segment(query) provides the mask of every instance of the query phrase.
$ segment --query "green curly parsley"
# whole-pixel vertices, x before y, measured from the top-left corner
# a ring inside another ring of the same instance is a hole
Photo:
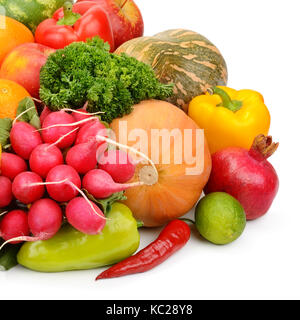
[[[51,110],[56,111],[67,107],[75,109],[81,108],[87,100],[89,102],[87,111],[94,112],[102,111],[105,112],[101,117],[106,122],[110,123],[115,119],[130,113],[132,110],[132,106],[144,100],[151,99],[159,99],[163,100],[172,95],[173,91],[173,85],[164,85],[158,81],[151,67],[135,59],[124,54],[118,55],[109,53],[109,46],[97,37],[84,43],[80,42],[72,44],[61,50],[54,52],[48,59],[40,74],[41,85],[40,94],[41,99]]]

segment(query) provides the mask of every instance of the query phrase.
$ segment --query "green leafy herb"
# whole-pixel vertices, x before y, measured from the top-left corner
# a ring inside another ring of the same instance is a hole
[[[15,245],[7,244],[0,252],[0,271],[6,271],[18,265],[17,258],[17,254],[20,248],[20,245]]]
[[[122,201],[127,200],[127,198],[124,194],[124,192],[121,192],[113,194],[111,197],[104,199],[97,199],[92,196],[87,190],[83,190],[87,197],[92,201],[99,205],[102,209],[104,214],[106,215],[111,211],[113,203],[118,201]]]
[[[133,106],[143,100],[152,99],[165,99],[173,94],[173,85],[166,85],[159,82],[156,77],[154,72],[150,66],[124,54],[118,55],[109,53],[109,45],[104,43],[100,38],[96,37],[86,43],[81,42],[73,43],[62,50],[58,50],[49,57],[40,74],[41,85],[40,94],[40,98],[52,111],[56,111],[66,107],[76,109],[82,107],[87,100],[89,102],[87,111],[94,112],[101,111],[105,112],[101,117],[103,121],[110,123],[116,118],[121,117],[131,112]]]
[[[18,119],[19,121],[26,122],[30,124],[37,129],[40,129],[41,127],[40,119],[37,111],[34,102],[31,98],[27,97],[20,101],[17,111],[17,117],[20,116]],[[19,115],[23,114],[22,115],[22,116]]]
[[[3,118],[5,119],[0,119],[0,143],[2,147],[2,149],[5,149],[8,145],[9,141],[10,131],[12,127],[12,120],[8,118]]]

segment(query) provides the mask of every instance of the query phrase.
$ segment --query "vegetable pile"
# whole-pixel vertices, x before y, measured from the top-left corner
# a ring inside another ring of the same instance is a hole
[[[151,37],[143,37],[144,24],[141,13],[133,0],[100,0],[71,2],[51,1],[55,6],[49,10],[50,1],[29,0],[24,3],[16,0],[16,7],[27,13],[19,17],[18,10],[7,10],[6,27],[0,30],[0,193],[0,270],[8,270],[18,264],[35,271],[52,272],[92,269],[114,265],[97,276],[97,280],[112,278],[149,271],[166,260],[187,244],[191,235],[191,228],[195,228],[205,240],[217,245],[228,245],[241,237],[248,221],[260,218],[269,211],[279,189],[279,177],[268,159],[279,147],[269,134],[271,120],[270,113],[261,94],[252,90],[237,90],[227,87],[227,66],[222,54],[208,39],[193,31],[182,29],[168,30]],[[136,254],[140,241],[139,227],[164,227],[158,239]],[[183,217],[195,207],[195,220]],[[9,1],[0,0],[0,4],[9,7]]]
[[[97,37],[85,43],[74,43],[64,49],[58,51],[50,56],[46,64],[42,69],[40,74],[41,82],[40,96],[44,103],[53,111],[68,107],[75,108],[82,107],[87,100],[88,102],[88,111],[93,112],[100,111],[104,112],[102,116],[103,120],[109,123],[114,119],[118,118],[130,113],[133,105],[145,100],[157,98],[162,100],[172,95],[173,85],[163,85],[157,80],[153,71],[150,67],[134,59],[124,55],[120,56],[109,53],[109,47]]]

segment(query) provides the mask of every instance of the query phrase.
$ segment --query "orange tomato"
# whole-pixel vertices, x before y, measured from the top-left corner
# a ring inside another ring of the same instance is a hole
[[[32,33],[26,26],[15,20],[11,18],[0,15],[0,65],[1,65],[6,55],[13,49],[21,44],[29,42],[34,42],[34,37]]]
[[[14,119],[16,116],[16,112],[20,101],[26,97],[30,97],[29,93],[21,86],[18,84],[12,81],[3,79],[0,79],[0,119],[7,118],[9,118]]]

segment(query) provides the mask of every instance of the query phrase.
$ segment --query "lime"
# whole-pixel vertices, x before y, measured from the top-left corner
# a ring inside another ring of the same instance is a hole
[[[230,243],[240,237],[244,230],[246,225],[246,216],[243,208],[237,200],[231,196],[225,193],[218,192],[216,193],[212,193],[201,199],[196,208],[195,217],[197,229],[202,236],[209,241],[215,244],[222,245]]]

